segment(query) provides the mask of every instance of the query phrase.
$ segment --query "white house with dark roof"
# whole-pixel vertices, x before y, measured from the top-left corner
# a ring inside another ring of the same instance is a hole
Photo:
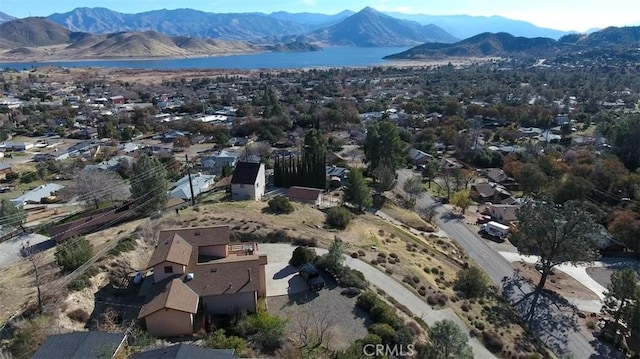
[[[266,184],[265,167],[263,163],[240,162],[236,165],[231,182],[231,192],[233,200],[254,200],[259,201],[264,196]]]

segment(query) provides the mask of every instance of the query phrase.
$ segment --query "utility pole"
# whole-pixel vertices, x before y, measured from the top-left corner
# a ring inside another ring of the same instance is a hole
[[[192,206],[195,206],[195,198],[193,188],[192,180],[189,163],[188,158],[188,154],[185,154],[185,158],[188,176],[190,189],[191,198],[191,202]]]

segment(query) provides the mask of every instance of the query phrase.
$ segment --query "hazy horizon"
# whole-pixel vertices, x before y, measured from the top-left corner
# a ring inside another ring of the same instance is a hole
[[[630,3],[626,0],[594,1],[556,0],[517,1],[499,0],[480,2],[473,0],[459,0],[428,2],[409,0],[377,0],[373,1],[359,0],[330,1],[312,0],[274,0],[267,2],[260,0],[242,0],[234,2],[224,1],[191,0],[181,2],[179,6],[168,9],[188,8],[207,12],[222,13],[235,13],[258,12],[267,14],[280,11],[295,13],[307,12],[312,13],[335,14],[348,10],[356,12],[368,6],[383,12],[394,12],[408,14],[444,15],[497,16],[529,22],[537,26],[564,31],[576,31],[583,32],[591,29],[612,26],[627,26],[640,24],[640,3]],[[162,9],[157,1],[143,0],[110,0],[107,4],[94,0],[65,0],[64,3],[27,0],[1,0],[0,11],[19,18],[34,16],[48,16],[54,13],[64,13],[80,7],[102,7],[122,13],[136,13]]]

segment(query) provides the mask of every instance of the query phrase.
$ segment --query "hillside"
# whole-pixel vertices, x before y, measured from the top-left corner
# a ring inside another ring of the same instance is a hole
[[[141,31],[152,30],[171,36],[183,36],[247,41],[266,36],[275,36],[291,34],[300,34],[310,30],[308,26],[295,22],[280,19],[257,13],[229,14],[217,14],[189,9],[157,10],[133,14],[124,14],[104,8],[78,8],[69,12],[52,14],[47,18],[74,31],[81,31],[99,34],[128,31]]]
[[[0,25],[0,48],[6,50],[0,53],[0,59],[4,61],[37,61],[79,59],[178,57],[211,56],[276,50],[243,42],[227,41],[186,37],[182,36],[172,37],[153,31],[135,32],[137,31],[96,35],[80,32],[73,32],[47,19],[41,18],[28,18],[6,22]],[[277,51],[297,51],[305,44],[285,45],[277,48]]]
[[[524,55],[539,56],[552,54],[568,47],[552,39],[546,38],[532,38],[518,37],[505,33],[485,33],[451,44],[426,44],[420,45],[398,54],[391,55],[386,57],[388,59],[413,59],[447,57],[475,57],[502,56],[518,54]]]
[[[20,19],[8,21],[0,24],[0,46],[6,48],[48,46],[69,43],[72,31],[56,24],[46,18],[34,17],[35,18]]]
[[[284,11],[274,12],[268,15],[276,19],[298,23],[313,26],[328,26],[337,23],[354,14],[356,14],[353,11],[345,10],[341,12],[333,15],[329,15],[317,13],[291,13]]]
[[[338,24],[312,32],[308,35],[323,43],[346,46],[408,46],[426,42],[452,42],[457,39],[435,25],[424,26],[413,22],[399,20],[368,7],[347,18]]]
[[[587,35],[579,35],[577,34],[564,36],[558,41],[562,43],[573,44],[592,47],[622,47],[637,48],[640,43],[640,26],[633,27],[609,27],[602,30],[591,33]]]
[[[0,23],[6,22],[9,21],[16,19],[16,18],[10,15],[0,11]]]
[[[503,32],[509,33],[515,36],[530,37],[545,37],[557,39],[567,34],[567,32],[546,28],[542,28],[521,20],[516,20],[510,19],[500,16],[480,16],[458,15],[435,15],[395,13],[386,13],[396,18],[415,21],[421,24],[433,24],[443,29],[453,35],[461,39],[465,39],[486,32],[496,33]]]

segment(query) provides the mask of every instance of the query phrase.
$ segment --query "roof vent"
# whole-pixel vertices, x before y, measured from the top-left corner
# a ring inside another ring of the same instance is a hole
[[[190,281],[194,279],[194,273],[187,273],[185,279],[187,280],[185,281]]]
[[[197,231],[193,234],[196,236],[200,236],[201,233],[198,231]]]
[[[212,273],[213,273],[217,272],[217,268],[213,267],[215,268],[211,268],[210,271]]]

